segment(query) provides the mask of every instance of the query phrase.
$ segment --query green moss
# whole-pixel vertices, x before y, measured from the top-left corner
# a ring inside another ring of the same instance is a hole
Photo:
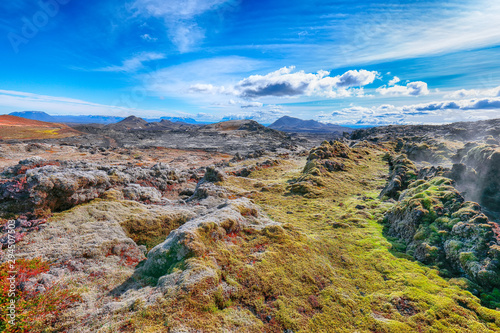
[[[151,327],[168,319],[169,324],[178,323],[200,331],[283,332],[286,328],[298,332],[480,332],[500,331],[500,313],[480,306],[478,299],[466,290],[464,285],[447,281],[440,276],[438,271],[420,264],[400,252],[406,251],[406,245],[395,238],[391,244],[383,235],[383,226],[377,222],[393,204],[377,200],[377,188],[386,183],[383,177],[388,171],[383,158],[385,150],[372,148],[361,150],[353,149],[352,154],[364,153],[366,157],[362,163],[349,165],[349,172],[320,173],[321,188],[314,182],[309,183],[310,189],[321,194],[313,198],[289,190],[291,184],[302,178],[306,159],[288,161],[279,166],[253,172],[250,178],[230,177],[222,183],[227,189],[236,193],[252,193],[251,198],[274,220],[282,223],[282,227],[270,227],[260,231],[245,229],[230,239],[215,240],[202,236],[210,256],[192,258],[218,267],[221,283],[236,287],[229,297],[218,290],[207,299],[206,292],[213,286],[204,286],[151,308],[149,319],[140,319],[135,327]],[[442,237],[438,225],[450,223],[451,216],[449,220],[429,221],[422,233]],[[243,310],[252,313],[243,329],[240,321],[232,319]],[[271,186],[277,190],[255,192],[254,184],[258,182],[264,187]],[[432,257],[436,252],[436,247],[429,242],[427,252]],[[432,194],[444,195],[436,184]],[[345,223],[348,227],[335,227],[335,223]],[[431,200],[429,208],[433,210],[437,203]],[[423,209],[419,197],[414,201]],[[366,207],[360,211],[358,204]]]
[[[155,278],[170,274],[176,271],[185,269],[186,263],[189,258],[193,257],[194,254],[182,244],[176,244],[167,251],[162,254],[163,257],[157,258],[157,264],[154,266],[154,270],[150,270],[146,272],[148,276]]]
[[[122,222],[120,224],[126,232],[128,236],[134,240],[139,245],[145,245],[148,251],[152,249],[155,246],[163,242],[171,231],[176,229],[186,222],[188,217],[182,214],[176,215],[150,216],[149,218],[138,213],[128,217]]]

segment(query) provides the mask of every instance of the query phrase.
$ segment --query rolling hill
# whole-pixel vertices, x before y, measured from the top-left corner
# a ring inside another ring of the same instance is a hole
[[[27,119],[10,115],[0,115],[0,139],[4,140],[17,139],[23,140],[32,139],[41,139],[62,138],[81,135],[82,133],[69,127],[69,126],[63,124]]]

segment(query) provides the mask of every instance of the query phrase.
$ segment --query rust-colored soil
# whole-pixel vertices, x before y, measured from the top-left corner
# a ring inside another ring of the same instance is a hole
[[[63,124],[46,122],[27,119],[19,117],[7,115],[0,115],[0,139],[6,140],[11,139],[19,139],[23,140],[32,139],[37,139],[60,138],[81,135],[82,133],[73,129],[68,126]]]

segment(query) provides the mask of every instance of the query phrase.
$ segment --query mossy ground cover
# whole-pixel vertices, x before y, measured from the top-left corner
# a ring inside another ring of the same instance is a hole
[[[146,219],[142,216],[131,216],[121,223],[121,225],[129,237],[133,239],[137,244],[146,246],[148,251],[158,244],[162,243],[171,231],[179,227],[186,222],[187,216],[182,215],[172,216],[167,215],[161,216],[161,215],[153,219]]]
[[[383,235],[382,218],[392,204],[379,201],[378,196],[389,168],[383,160],[384,150],[364,148],[354,153],[353,160],[346,161],[347,171],[325,172],[311,176],[318,181],[313,184],[316,195],[312,196],[291,190],[298,180],[304,180],[304,167],[307,158],[286,161],[277,166],[253,172],[248,178],[230,177],[222,184],[237,196],[248,196],[263,208],[272,219],[283,223],[283,227],[268,227],[261,231],[241,230],[217,240],[206,235],[207,254],[188,259],[216,268],[220,279],[181,293],[178,297],[165,299],[135,315],[122,329],[140,332],[168,332],[170,327],[182,325],[205,332],[237,331],[244,332],[282,332],[287,329],[296,332],[479,332],[500,331],[500,312],[480,306],[478,299],[463,288],[459,280],[445,280],[439,276],[438,271],[396,254],[397,250]],[[205,291],[215,288],[219,291],[209,294]]]
[[[42,139],[63,138],[75,136],[82,134],[77,131],[70,128],[63,127],[45,128],[29,126],[4,126],[0,125],[0,139],[6,140],[25,139]]]

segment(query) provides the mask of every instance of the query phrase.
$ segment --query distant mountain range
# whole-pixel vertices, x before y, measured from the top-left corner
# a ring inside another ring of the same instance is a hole
[[[20,112],[13,112],[8,115],[21,117],[27,119],[50,122],[61,123],[84,124],[88,124],[92,123],[99,124],[111,124],[119,122],[125,119],[127,117],[106,116],[84,115],[73,116],[71,115],[50,115],[42,111],[22,111]],[[159,122],[163,120],[168,120],[174,122],[181,122],[189,124],[205,124],[207,123],[198,122],[192,118],[174,117],[161,117],[159,118],[151,118],[143,119],[147,122]]]
[[[104,128],[114,130],[138,130],[142,129],[155,130],[176,130],[200,127],[200,124],[192,124],[181,121],[174,122],[166,119],[162,119],[159,121],[151,121],[149,122],[144,119],[134,116],[130,116],[116,123],[106,125]]]
[[[319,133],[336,133],[351,132],[354,130],[352,128],[331,124],[327,124],[323,123],[313,120],[304,120],[288,116],[284,116],[279,119],[269,126],[269,128],[286,132],[290,132]]]
[[[74,116],[68,115],[53,116],[41,111],[24,111],[20,112],[13,112],[8,115],[20,117],[27,119],[56,123],[79,124],[95,124],[106,125],[107,128],[116,130],[125,129],[179,129],[184,128],[189,125],[205,125],[208,123],[199,122],[192,118],[172,117],[150,118],[141,118],[134,116],[125,117],[107,116],[83,115]],[[285,132],[298,133],[336,133],[341,134],[344,132],[353,132],[353,128],[332,124],[327,124],[312,120],[304,120],[287,116],[283,116],[268,127],[268,128]],[[223,120],[229,120],[224,118]]]

